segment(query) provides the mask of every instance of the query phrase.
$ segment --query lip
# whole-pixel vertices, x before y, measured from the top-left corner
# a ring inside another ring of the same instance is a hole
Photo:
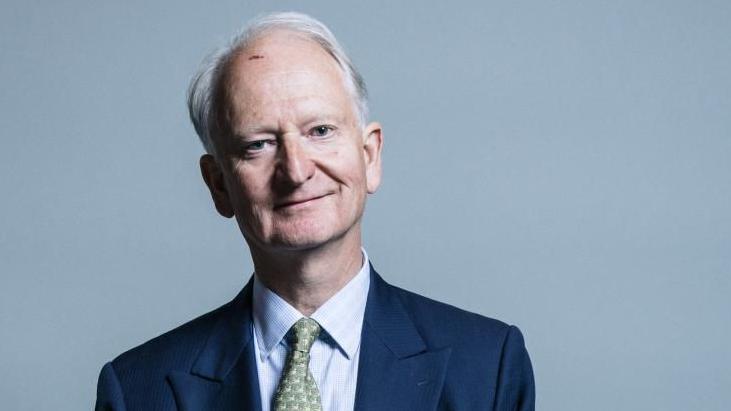
[[[276,210],[288,209],[292,209],[306,206],[315,201],[330,195],[329,193],[323,195],[311,197],[307,197],[299,199],[295,199],[283,201],[275,205],[274,208]]]

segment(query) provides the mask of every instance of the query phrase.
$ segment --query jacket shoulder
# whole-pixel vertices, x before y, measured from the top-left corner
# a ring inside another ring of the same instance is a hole
[[[117,356],[111,363],[121,379],[126,379],[134,374],[143,374],[162,373],[166,374],[171,370],[189,369],[194,361],[223,312],[227,310],[232,303],[230,302],[218,308],[200,316],[135,347]]]
[[[422,335],[436,343],[440,342],[444,345],[450,345],[465,340],[477,340],[484,344],[491,341],[497,342],[501,341],[506,337],[512,326],[502,321],[465,310],[394,286],[393,288],[411,316],[412,320]]]
[[[395,287],[395,292],[408,312],[415,327],[430,350],[449,349],[450,358],[440,402],[447,409],[482,409],[490,405],[495,409],[530,411],[535,409],[535,391],[532,367],[522,334],[518,328],[502,321],[471,312]]]

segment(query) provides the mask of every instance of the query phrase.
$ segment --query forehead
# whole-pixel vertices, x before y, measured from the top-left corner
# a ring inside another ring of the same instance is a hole
[[[237,81],[245,80],[245,77],[254,77],[270,72],[291,69],[293,65],[340,76],[341,71],[334,57],[329,54],[320,44],[300,33],[281,29],[263,32],[236,53],[232,66],[232,80]]]
[[[305,106],[330,106],[351,109],[350,97],[343,72],[334,58],[318,44],[298,33],[280,30],[262,35],[236,54],[229,66],[225,83],[229,113],[235,129],[243,121],[252,121],[288,114],[288,111],[301,109]]]

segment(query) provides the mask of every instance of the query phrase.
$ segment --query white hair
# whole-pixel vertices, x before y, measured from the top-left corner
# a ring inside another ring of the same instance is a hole
[[[331,31],[321,22],[305,14],[294,12],[283,12],[263,15],[252,20],[224,46],[214,52],[205,59],[192,79],[188,91],[187,102],[191,120],[206,151],[211,154],[216,153],[212,138],[216,132],[217,122],[220,117],[220,90],[227,66],[237,52],[245,48],[252,42],[266,32],[278,29],[288,30],[302,35],[318,44],[334,58],[343,72],[347,86],[353,97],[356,112],[362,128],[366,123],[368,118],[367,90],[364,80]]]

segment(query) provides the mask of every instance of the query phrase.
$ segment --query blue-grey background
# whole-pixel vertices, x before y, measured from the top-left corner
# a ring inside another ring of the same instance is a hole
[[[234,222],[216,215],[196,165],[202,150],[188,121],[183,99],[188,80],[202,58],[250,18],[261,12],[292,9],[308,12],[329,24],[357,62],[371,89],[373,114],[385,126],[385,179],[381,190],[370,198],[365,223],[365,245],[375,265],[390,282],[521,327],[534,363],[540,410],[727,410],[731,399],[731,255],[731,3],[725,1],[531,1],[438,2],[104,1],[3,1],[0,16],[0,344],[0,396],[3,410],[76,410],[92,408],[98,371],[106,360],[233,298],[253,271],[247,250]]]

